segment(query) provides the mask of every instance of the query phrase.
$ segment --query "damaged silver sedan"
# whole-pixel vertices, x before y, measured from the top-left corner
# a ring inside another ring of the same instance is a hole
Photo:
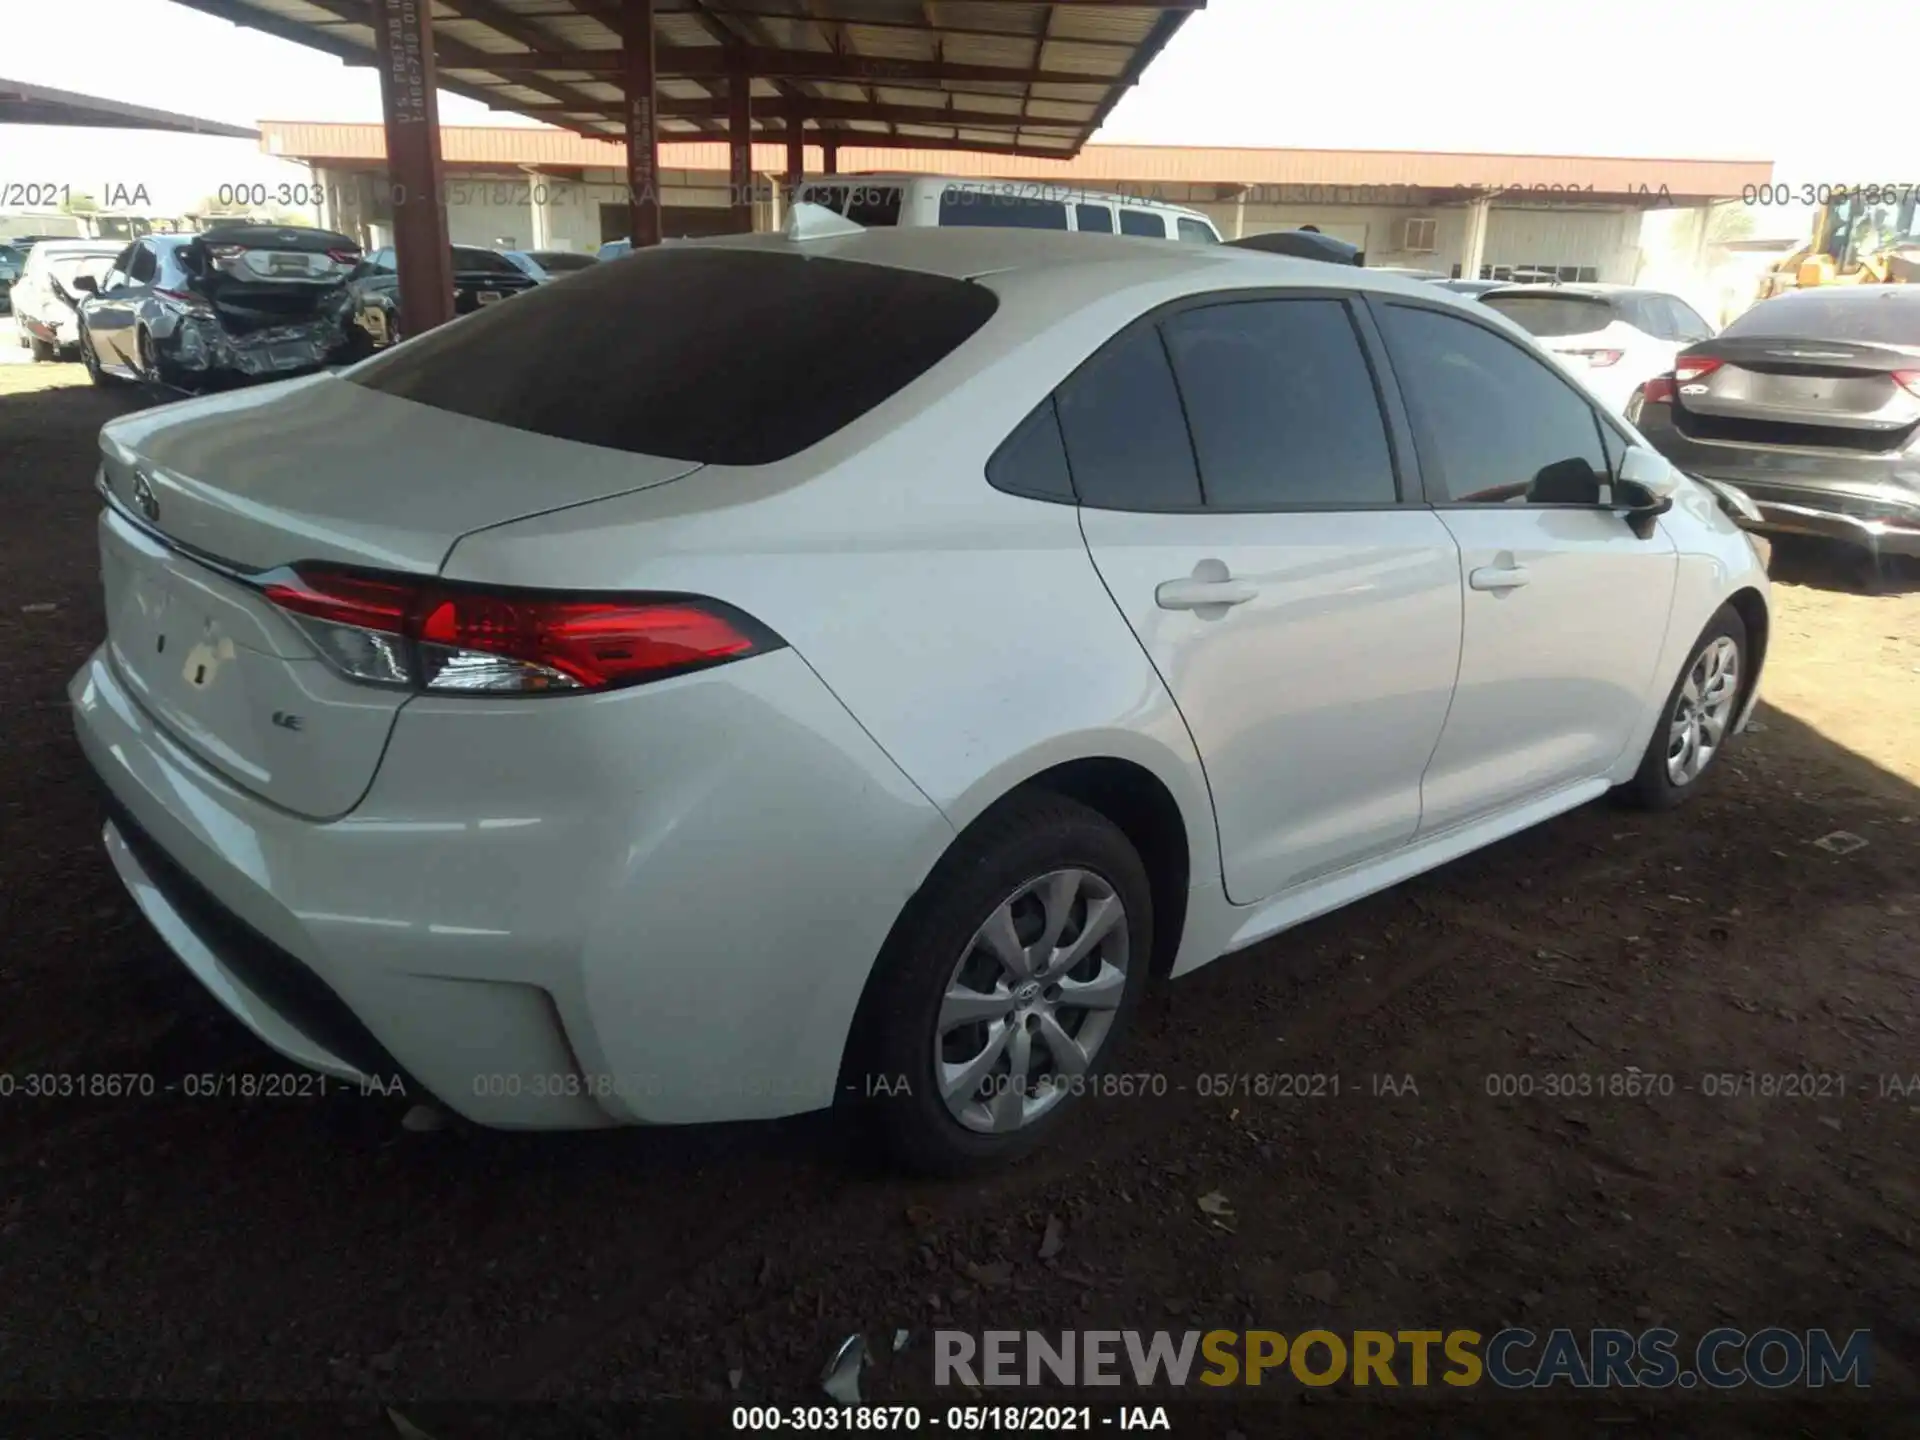
[[[315,228],[234,224],[191,235],[150,235],[127,246],[98,281],[81,276],[79,344],[82,360],[96,385],[132,379],[179,391],[198,391],[292,376],[346,360],[355,301],[346,282],[360,261],[360,249],[348,236]]]

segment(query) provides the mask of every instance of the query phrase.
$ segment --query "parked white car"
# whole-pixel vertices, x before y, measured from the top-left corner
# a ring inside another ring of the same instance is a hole
[[[1481,302],[1513,320],[1565,363],[1614,413],[1621,416],[1648,380],[1670,373],[1679,350],[1715,334],[1713,327],[1680,298],[1660,291],[1605,284],[1506,285],[1479,296]]]
[[[28,252],[23,272],[11,290],[14,322],[20,347],[31,349],[36,362],[78,357],[78,326],[76,303],[81,297],[71,283],[82,274],[101,279],[124,248],[125,241],[71,240],[36,242]]]
[[[487,1126],[576,1127],[774,1117],[846,1101],[871,1107],[904,1162],[942,1172],[1008,1157],[1055,1131],[1113,1059],[1149,976],[1181,973],[1619,788],[1651,807],[1684,800],[1751,712],[1769,629],[1768,581],[1743,530],[1500,317],[1433,285],[1234,249],[983,227],[720,239],[651,249],[461,320],[345,371],[128,414],[103,428],[100,533],[108,635],[69,690],[81,745],[113,796],[106,848],[137,902],[180,959],[263,1040],[297,1063],[346,1079],[404,1072],[455,1111]]]

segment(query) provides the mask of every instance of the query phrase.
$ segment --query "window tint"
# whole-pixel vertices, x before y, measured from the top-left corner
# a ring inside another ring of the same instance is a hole
[[[1535,294],[1510,295],[1495,291],[1481,297],[1483,303],[1498,311],[1536,337],[1548,338],[1590,333],[1604,329],[1613,319],[1613,306],[1607,299]]]
[[[1345,303],[1330,298],[1220,304],[1183,312],[1166,321],[1164,329],[1196,450],[1205,503],[1225,509],[1392,503],[1397,497],[1388,443],[1371,374]]]
[[[1142,323],[1123,333],[1076,372],[1056,393],[1058,414],[1075,488],[1083,504],[1099,508],[1144,511],[1195,509],[1201,504],[1200,486],[1180,398],[1157,327]]]
[[[1621,296],[1615,301],[1616,311],[1622,319],[1651,337],[1666,340],[1678,339],[1672,316],[1661,297],[1648,295]]]
[[[1920,346],[1920,290],[1909,287],[1866,287],[1856,291],[1819,289],[1797,292],[1762,302],[1737,317],[1720,333],[1729,338],[1756,336]]]
[[[1112,211],[1105,205],[1082,203],[1075,206],[1076,223],[1079,231],[1086,233],[1114,233],[1115,225]]]
[[[1054,399],[1050,397],[1029,415],[988,462],[988,481],[997,489],[1031,498],[1070,502],[1076,499]]]
[[[941,196],[939,219],[940,226],[975,226],[1067,230],[1065,202],[987,190],[948,188]]]
[[[1163,218],[1156,212],[1122,208],[1119,213],[1121,230],[1123,234],[1156,238],[1166,238],[1167,232]]]
[[[1177,217],[1178,238],[1184,241],[1202,243],[1219,243],[1219,238],[1208,224],[1190,217]]]
[[[832,435],[908,385],[978,331],[997,309],[996,296],[984,286],[899,268],[772,252],[657,246],[478,312],[368,361],[351,373],[351,383],[501,425],[607,448],[716,464],[755,465],[782,459]]]
[[[855,223],[870,227],[894,227],[899,225],[902,207],[902,189],[897,186],[858,186],[851,190],[845,212],[846,218]]]
[[[843,214],[851,191],[849,186],[837,186],[817,185],[807,187],[801,194],[802,201],[819,205]]]
[[[1456,503],[1597,504],[1608,467],[1595,414],[1570,383],[1515,344],[1463,319],[1407,306],[1391,304],[1384,309],[1384,325],[1401,389],[1423,436],[1422,467],[1430,493],[1443,492]]]
[[[129,273],[130,282],[137,285],[152,284],[157,272],[157,259],[151,247],[142,245],[135,248]]]

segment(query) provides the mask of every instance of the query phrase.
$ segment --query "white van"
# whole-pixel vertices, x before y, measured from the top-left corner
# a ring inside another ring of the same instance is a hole
[[[987,226],[1113,233],[1212,244],[1221,243],[1221,236],[1211,220],[1201,211],[1156,201],[1039,181],[983,180],[908,174],[864,174],[833,177],[804,184],[797,198],[828,208],[865,227],[924,227]]]

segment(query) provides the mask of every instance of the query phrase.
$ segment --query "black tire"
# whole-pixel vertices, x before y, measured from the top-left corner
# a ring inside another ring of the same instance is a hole
[[[150,389],[166,394],[184,389],[179,373],[156,348],[150,333],[143,327],[136,331],[136,350],[140,374]]]
[[[118,377],[109,375],[102,369],[88,328],[84,324],[80,327],[79,338],[80,358],[92,384],[99,387],[112,387],[122,383]]]
[[[1061,796],[1033,790],[1008,797],[968,829],[954,844],[904,911],[887,942],[857,1016],[846,1082],[891,1159],[902,1168],[926,1175],[956,1176],[1003,1164],[1037,1147],[1086,1101],[1085,1085],[1065,1090],[1049,1110],[1018,1129],[994,1134],[969,1129],[950,1113],[935,1084],[935,1028],[947,986],[984,922],[1026,884],[1060,869],[1086,870],[1106,883],[1124,906],[1127,953],[1123,996],[1086,1073],[1088,1080],[1103,1073],[1122,1041],[1150,972],[1153,927],[1151,887],[1142,859],[1119,829],[1091,808]]]
[[[38,337],[29,336],[27,341],[33,361],[37,363],[51,362],[57,359],[57,351],[54,345]]]
[[[1712,618],[1688,656],[1665,701],[1636,775],[1616,792],[1625,802],[1646,810],[1665,810],[1679,805],[1695,793],[1732,737],[1731,731],[1752,681],[1751,656],[1746,628],[1737,610],[1724,605]],[[1704,766],[1683,783],[1675,783],[1668,766],[1671,733],[1688,679],[1708,648],[1721,638],[1732,639],[1738,651],[1737,693],[1727,719],[1726,731]]]

